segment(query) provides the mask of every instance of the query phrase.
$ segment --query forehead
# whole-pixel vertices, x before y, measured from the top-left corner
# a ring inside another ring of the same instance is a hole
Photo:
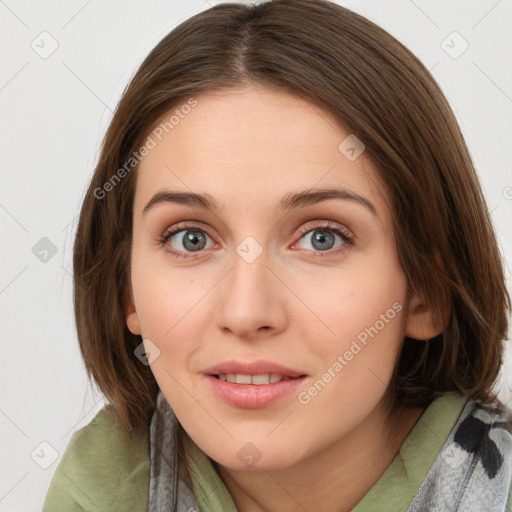
[[[287,193],[307,189],[336,187],[349,189],[358,194],[370,197],[378,210],[386,210],[385,197],[373,164],[364,151],[356,158],[345,150],[351,146],[360,151],[356,138],[329,113],[318,106],[290,93],[255,85],[250,87],[209,92],[194,97],[195,105],[191,108],[181,108],[190,103],[185,100],[161,117],[149,135],[156,144],[141,161],[138,170],[135,211],[140,211],[156,192],[166,189],[209,194],[219,202],[245,207],[249,204],[275,206]]]

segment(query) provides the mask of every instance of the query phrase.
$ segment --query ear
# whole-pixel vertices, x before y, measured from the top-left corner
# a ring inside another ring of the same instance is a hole
[[[126,321],[127,326],[131,333],[137,335],[141,335],[141,331],[138,316],[135,307],[132,293],[130,287],[126,287],[124,295],[124,313]]]
[[[451,308],[451,302],[448,296],[445,295],[444,303],[442,309],[442,318],[436,318],[434,312],[428,307],[421,294],[414,290],[411,293],[408,306],[408,314],[405,327],[405,335],[410,338],[417,340],[428,340],[433,338],[442,333],[447,326]]]

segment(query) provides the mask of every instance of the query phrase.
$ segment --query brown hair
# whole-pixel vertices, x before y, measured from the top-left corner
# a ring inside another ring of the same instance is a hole
[[[390,386],[394,404],[401,407],[424,406],[441,393],[451,391],[489,403],[497,398],[491,390],[499,372],[508,325],[507,310],[511,309],[500,255],[488,210],[466,144],[450,107],[435,80],[415,56],[387,32],[360,15],[326,0],[275,0],[253,5],[222,3],[193,16],[172,30],[148,55],[125,90],[105,136],[99,160],[83,202],[74,247],[74,302],[78,337],[89,379],[94,379],[127,430],[146,429],[155,404],[158,387],[149,367],[133,355],[142,338],[127,330],[123,307],[129,288],[133,206],[137,165],[126,171],[126,164],[144,141],[157,121],[172,108],[206,91],[258,83],[298,95],[326,109],[366,145],[366,153],[375,163],[390,197],[399,258],[411,286],[418,290],[440,318],[444,299],[451,300],[451,310],[445,331],[434,339],[425,341],[404,339]]]

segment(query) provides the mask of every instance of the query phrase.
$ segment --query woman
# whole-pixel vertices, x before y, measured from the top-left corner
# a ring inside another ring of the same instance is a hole
[[[349,10],[324,0],[278,0],[255,5],[221,4],[188,19],[166,36],[144,61],[122,97],[106,135],[101,155],[82,207],[74,251],[75,307],[78,337],[87,370],[110,404],[72,438],[49,489],[44,510],[217,510],[228,511],[503,510],[510,505],[511,415],[492,391],[501,364],[510,303],[497,244],[481,188],[459,127],[440,89],[418,59],[384,30]]]

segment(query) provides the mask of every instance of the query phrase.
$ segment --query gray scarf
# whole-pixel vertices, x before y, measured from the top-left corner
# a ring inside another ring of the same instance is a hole
[[[178,420],[159,389],[157,397],[157,405],[151,421],[150,434],[151,455],[149,503],[148,512],[199,512],[199,506],[193,490],[193,485],[186,469],[178,460],[177,454],[176,431]]]

